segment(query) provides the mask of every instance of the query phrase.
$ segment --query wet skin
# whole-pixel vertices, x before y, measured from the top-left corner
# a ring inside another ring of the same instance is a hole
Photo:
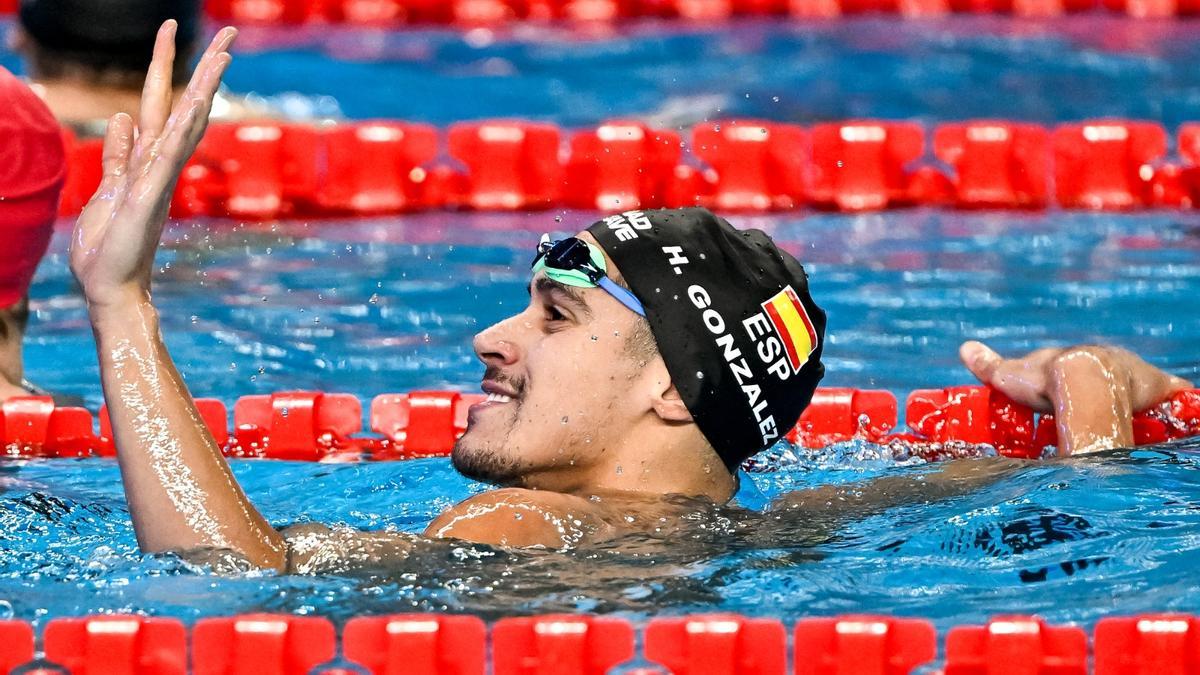
[[[735,492],[737,482],[703,438],[674,387],[661,357],[630,346],[638,317],[601,289],[567,289],[539,275],[531,281],[529,305],[520,313],[480,333],[474,347],[486,369],[482,387],[491,400],[473,409],[468,430],[451,457],[459,471],[501,487],[463,501],[432,521],[424,539],[458,539],[505,547],[570,548],[588,546],[641,532],[666,537],[695,523],[697,513],[719,511]],[[87,298],[125,491],[138,540],[144,552],[224,550],[256,567],[301,572],[402,562],[422,538],[391,532],[362,532],[308,524],[276,532],[246,497],[205,425],[163,342],[150,292],[153,263],[177,177],[203,134],[236,30],[221,29],[203,56],[189,85],[172,106],[173,21],[161,28],[142,97],[137,135],[128,114],[111,118],[104,144],[104,176],[96,195],[81,214],[72,237],[69,263]],[[1040,352],[1007,362],[977,343],[967,343],[962,356],[974,373],[1019,400],[1057,411],[1067,450],[1088,451],[1131,442],[1130,413],[1188,384],[1158,371],[1128,353],[1097,346]],[[763,518],[799,524],[960,493],[1004,470],[1003,462],[948,466],[926,476],[885,478],[865,486],[830,487],[790,494]]]

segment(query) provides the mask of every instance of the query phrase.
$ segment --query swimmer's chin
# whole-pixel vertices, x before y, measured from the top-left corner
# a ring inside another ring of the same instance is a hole
[[[458,472],[469,479],[503,487],[519,485],[521,476],[516,462],[498,456],[491,450],[474,446],[468,439],[469,432],[455,444],[451,453],[451,463]]]

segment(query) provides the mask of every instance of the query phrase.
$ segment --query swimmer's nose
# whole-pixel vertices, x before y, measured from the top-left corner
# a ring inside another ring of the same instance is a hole
[[[473,340],[473,348],[480,360],[487,365],[511,365],[517,361],[519,352],[515,344],[510,341],[502,339],[499,329],[501,325],[497,324],[477,334]]]

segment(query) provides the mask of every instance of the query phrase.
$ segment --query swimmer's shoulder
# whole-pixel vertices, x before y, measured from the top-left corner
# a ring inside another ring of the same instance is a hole
[[[564,493],[516,488],[503,488],[482,493],[457,504],[434,519],[425,531],[425,536],[431,538],[449,538],[513,548],[540,547],[551,549],[570,548],[597,537],[607,527],[601,509],[588,499]]]

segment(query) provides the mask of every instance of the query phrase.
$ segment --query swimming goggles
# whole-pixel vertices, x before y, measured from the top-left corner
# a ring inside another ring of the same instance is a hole
[[[641,302],[630,292],[612,281],[607,275],[607,268],[603,253],[599,248],[575,237],[552,241],[548,234],[543,234],[537,248],[537,253],[532,264],[532,270],[534,274],[544,270],[548,278],[568,286],[587,288],[599,287],[607,292],[622,304],[644,318],[646,312]]]

